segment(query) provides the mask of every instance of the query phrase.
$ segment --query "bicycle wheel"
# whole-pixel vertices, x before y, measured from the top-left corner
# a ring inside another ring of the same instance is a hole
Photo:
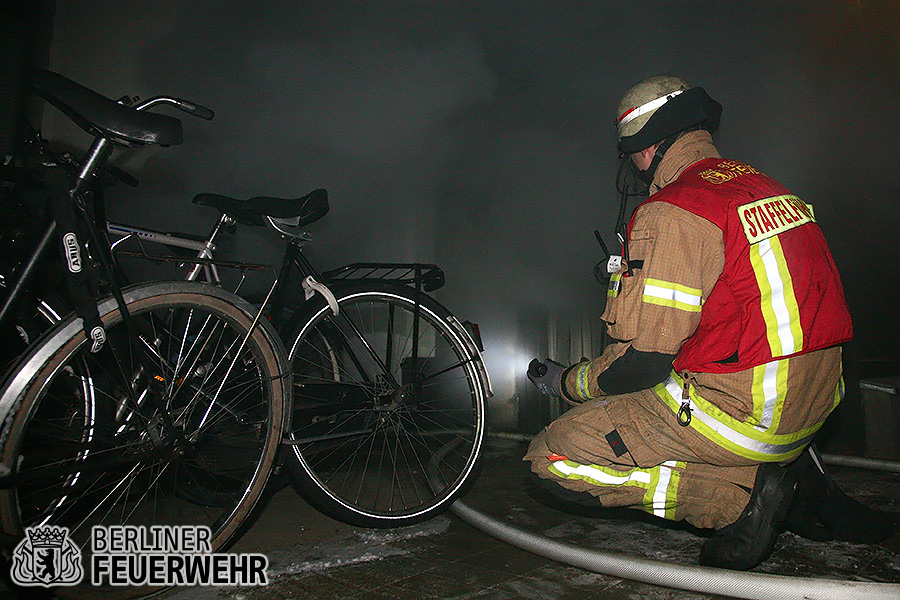
[[[0,414],[4,415],[0,456],[0,522],[5,533],[19,538],[26,527],[51,524],[69,527],[71,537],[85,549],[92,525],[205,525],[211,529],[210,550],[221,550],[227,545],[260,496],[270,472],[281,438],[289,390],[282,345],[266,321],[253,325],[256,310],[233,294],[203,283],[171,282],[137,286],[124,292],[131,324],[125,325],[114,299],[103,301],[98,308],[109,338],[101,352],[91,353],[79,320],[72,316],[52,330],[25,357],[0,391]]]
[[[51,294],[43,294],[39,297],[26,300],[18,311],[16,320],[6,332],[0,332],[0,373],[4,373],[17,364],[21,357],[42,334],[60,322],[72,310],[59,299]]]
[[[404,285],[366,283],[333,289],[340,309],[337,316],[321,301],[295,319],[295,326],[286,338],[294,381],[294,405],[286,463],[298,489],[315,507],[340,520],[364,527],[389,527],[405,525],[427,519],[445,509],[471,483],[480,454],[486,421],[485,398],[490,388],[480,355],[466,331],[442,305],[420,293]]]

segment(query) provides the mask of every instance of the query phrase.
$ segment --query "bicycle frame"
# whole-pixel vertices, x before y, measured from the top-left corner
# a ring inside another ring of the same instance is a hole
[[[387,279],[414,286],[417,295],[439,288],[444,282],[442,271],[436,265],[417,263],[353,263],[320,273],[309,261],[302,252],[303,245],[312,239],[306,232],[291,231],[278,220],[267,216],[264,223],[286,240],[286,246],[279,269],[260,312],[268,310],[267,317],[279,332],[287,325],[285,306],[286,302],[285,284],[295,271],[303,277],[307,301],[317,291],[329,302],[335,315],[338,315],[337,304],[327,285],[349,281],[370,281]],[[169,233],[109,221],[107,227],[109,233],[119,238],[112,245],[114,251],[129,240],[136,240],[142,251],[138,256],[149,258],[161,258],[147,254],[142,243],[148,242],[196,252],[195,258],[175,258],[193,264],[184,278],[191,281],[203,276],[206,281],[219,285],[221,280],[216,266],[227,266],[241,269],[261,267],[247,263],[229,263],[215,259],[217,243],[222,234],[234,228],[236,221],[223,212],[208,235],[202,240],[192,239],[183,234]],[[483,350],[477,326],[465,321],[461,326],[473,351],[479,353]],[[418,356],[418,301],[415,312],[412,355],[414,364]],[[486,369],[479,365],[485,381],[489,382]],[[356,330],[355,324],[348,320],[351,329]],[[369,352],[373,357],[377,354],[369,347]]]
[[[205,119],[212,119],[211,110],[174,97],[157,96],[132,107],[127,99],[113,102],[50,72],[39,72],[34,86],[37,93],[69,115],[84,129],[95,138],[79,163],[72,183],[55,175],[66,170],[60,164],[46,166],[49,177],[45,183],[49,195],[63,204],[71,203],[75,206],[76,220],[80,220],[88,232],[88,239],[75,242],[73,252],[82,253],[89,246],[93,248],[91,257],[99,262],[126,329],[133,340],[139,337],[133,325],[116,270],[115,257],[104,248],[106,240],[100,223],[86,215],[87,199],[92,192],[92,181],[103,170],[115,144],[132,145],[158,144],[167,145],[181,143],[181,122],[174,118],[144,111],[153,106],[166,104]],[[42,235],[25,260],[0,308],[0,328],[9,329],[14,322],[17,308],[24,299],[26,292],[38,275],[38,267],[56,241],[61,226],[55,213],[47,221]],[[153,395],[151,402],[155,403],[167,429],[171,431],[175,429],[158,398]],[[133,406],[139,406],[139,390],[125,389]],[[260,311],[238,349],[242,350],[260,319]],[[226,372],[226,376],[235,367],[233,362]],[[76,272],[70,263],[70,271]]]
[[[136,240],[141,248],[141,256],[148,258],[160,258],[147,253],[143,247],[144,241],[196,252],[195,258],[180,258],[176,260],[193,263],[185,276],[186,281],[196,281],[202,276],[204,280],[217,285],[222,283],[218,270],[218,266],[228,266],[241,269],[265,267],[249,263],[227,263],[216,259],[215,254],[217,242],[222,233],[233,227],[235,223],[234,219],[223,213],[205,239],[200,241],[173,233],[169,233],[112,222],[107,223],[107,232],[119,238],[110,245],[114,253],[120,246],[129,240]],[[297,269],[303,276],[311,276],[317,279],[321,276],[302,254],[292,239],[288,244],[281,267],[277,272],[261,311],[268,309],[270,319],[277,330],[283,323],[283,294],[279,293],[285,280],[293,269]]]
[[[214,259],[215,244],[211,241],[201,242],[171,234],[107,221],[107,233],[119,238],[110,245],[114,253],[119,246],[132,239],[137,240],[143,250],[142,242],[146,241],[171,247],[197,251],[196,259]],[[215,263],[198,262],[191,269],[185,279],[189,281],[196,280],[202,270],[206,280],[212,283],[220,284],[221,282]]]
[[[308,234],[289,231],[279,226],[277,221],[271,219],[266,222],[267,227],[274,230],[287,240],[282,262],[275,279],[275,288],[269,308],[270,318],[277,328],[282,325],[284,302],[283,285],[295,270],[304,278],[311,276],[318,283],[326,285],[342,281],[357,280],[393,280],[414,286],[418,292],[426,292],[439,288],[443,283],[443,274],[436,265],[417,263],[353,263],[320,273],[302,253],[302,246],[312,240]],[[107,231],[118,238],[112,245],[113,252],[129,240],[135,240],[139,245],[142,255],[147,258],[161,258],[148,254],[143,247],[143,243],[148,242],[196,252],[193,258],[176,259],[194,263],[184,278],[190,282],[202,277],[208,282],[222,284],[217,267],[224,265],[237,268],[254,268],[262,266],[248,263],[229,263],[215,259],[217,243],[221,235],[235,226],[235,220],[223,212],[204,240],[191,239],[183,234],[170,233],[118,223],[107,222]]]

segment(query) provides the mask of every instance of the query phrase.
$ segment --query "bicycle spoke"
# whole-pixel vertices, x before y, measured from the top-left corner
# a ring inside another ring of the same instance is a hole
[[[50,361],[37,366],[35,380],[47,383],[22,390],[31,409],[21,411],[20,435],[4,447],[19,469],[4,489],[0,478],[0,510],[18,513],[20,528],[42,522],[69,526],[72,537],[82,543],[94,524],[186,524],[210,526],[214,549],[226,544],[261,493],[278,447],[285,389],[280,366],[281,360],[267,324],[258,324],[251,330],[252,308],[238,309],[233,296],[198,284],[153,284],[133,291],[132,330],[126,331],[120,320],[107,325],[108,337],[116,342],[95,355],[88,352],[80,329],[63,338],[57,351],[65,367],[59,368]],[[174,290],[177,299],[151,294],[150,290]]]
[[[416,296],[412,289],[385,286],[385,293],[352,289],[338,297],[341,313],[340,320],[322,309],[292,339],[290,355],[296,388],[291,458],[287,463],[299,486],[320,508],[354,524],[411,523],[443,507],[470,477],[483,432],[483,391],[477,375],[477,361],[448,323],[429,306],[427,296]],[[435,462],[445,485],[433,490],[425,478],[430,463]],[[450,442],[457,446],[437,459],[440,448]]]

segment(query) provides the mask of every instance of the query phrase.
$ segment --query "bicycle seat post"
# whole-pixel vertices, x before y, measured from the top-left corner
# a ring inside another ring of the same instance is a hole
[[[216,240],[223,230],[234,225],[235,221],[232,217],[223,212],[204,242],[205,248],[198,253],[197,258],[202,259],[211,259],[216,248]],[[202,263],[195,263],[189,272],[186,278],[189,281],[194,281],[198,278],[201,271],[208,267],[211,269],[211,278],[217,282],[219,281],[218,274],[215,265],[206,265]]]
[[[105,162],[112,150],[110,139],[98,135],[95,139],[87,153],[72,192],[77,193],[81,191],[86,187],[88,179],[93,175],[100,165]]]

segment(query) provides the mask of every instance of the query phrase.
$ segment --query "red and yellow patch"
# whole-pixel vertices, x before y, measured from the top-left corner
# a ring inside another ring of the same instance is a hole
[[[763,199],[739,206],[737,211],[749,243],[753,244],[807,223],[816,221],[810,207],[797,197],[792,195],[784,195]]]

